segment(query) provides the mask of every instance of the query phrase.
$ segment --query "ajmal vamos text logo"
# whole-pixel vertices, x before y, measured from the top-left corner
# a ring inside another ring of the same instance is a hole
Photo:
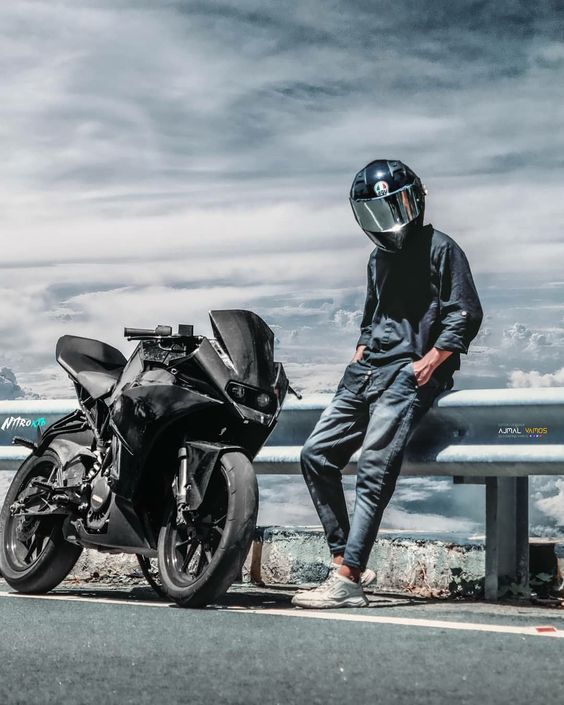
[[[524,424],[498,424],[498,437],[509,438],[516,438],[521,439],[525,438],[542,439],[547,436],[549,431],[547,426],[531,426]]]

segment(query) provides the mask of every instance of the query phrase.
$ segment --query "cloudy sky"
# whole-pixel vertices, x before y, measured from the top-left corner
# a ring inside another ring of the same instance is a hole
[[[365,266],[372,244],[353,220],[347,197],[353,174],[374,157],[401,158],[420,174],[428,188],[428,220],[456,239],[469,258],[485,312],[483,327],[456,377],[456,387],[564,385],[564,131],[564,10],[552,1],[374,2],[308,0],[298,3],[243,0],[214,2],[96,0],[79,2],[22,0],[0,7],[0,138],[2,142],[0,364],[13,371],[24,390],[47,396],[69,396],[72,390],[53,357],[55,342],[63,332],[98,337],[129,350],[120,336],[122,327],[187,322],[208,333],[207,310],[216,307],[251,307],[267,320],[277,332],[279,354],[297,387],[307,392],[333,390],[354,349],[365,288]]]

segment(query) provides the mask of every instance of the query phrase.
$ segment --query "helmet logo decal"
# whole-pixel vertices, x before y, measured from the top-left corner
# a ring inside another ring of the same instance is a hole
[[[374,191],[377,197],[387,196],[389,192],[388,182],[382,180],[377,182],[374,186]]]

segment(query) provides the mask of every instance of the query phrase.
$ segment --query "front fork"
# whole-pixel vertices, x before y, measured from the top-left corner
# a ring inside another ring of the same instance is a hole
[[[231,446],[205,441],[195,441],[191,440],[182,444],[178,451],[178,470],[172,485],[173,495],[175,499],[177,522],[181,525],[193,520],[199,516],[200,508],[207,490],[208,484],[221,454],[228,451],[244,452],[243,448],[236,446]]]
[[[189,507],[189,502],[190,492],[192,488],[192,479],[189,472],[188,451],[186,446],[181,446],[178,452],[179,468],[178,472],[173,481],[173,494],[175,498],[176,508],[176,519],[177,525],[186,525],[186,517]]]

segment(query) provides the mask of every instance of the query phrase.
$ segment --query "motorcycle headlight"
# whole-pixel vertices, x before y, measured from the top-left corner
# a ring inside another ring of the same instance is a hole
[[[257,406],[262,409],[264,409],[270,405],[271,403],[271,397],[267,394],[263,393],[261,393],[257,395],[256,400]]]
[[[269,414],[273,413],[277,407],[277,400],[276,396],[252,387],[235,382],[231,382],[227,386],[226,390],[229,396],[236,402],[244,405],[255,410]]]
[[[235,383],[230,385],[228,391],[231,397],[238,401],[242,401],[246,395],[246,390],[244,386]]]

